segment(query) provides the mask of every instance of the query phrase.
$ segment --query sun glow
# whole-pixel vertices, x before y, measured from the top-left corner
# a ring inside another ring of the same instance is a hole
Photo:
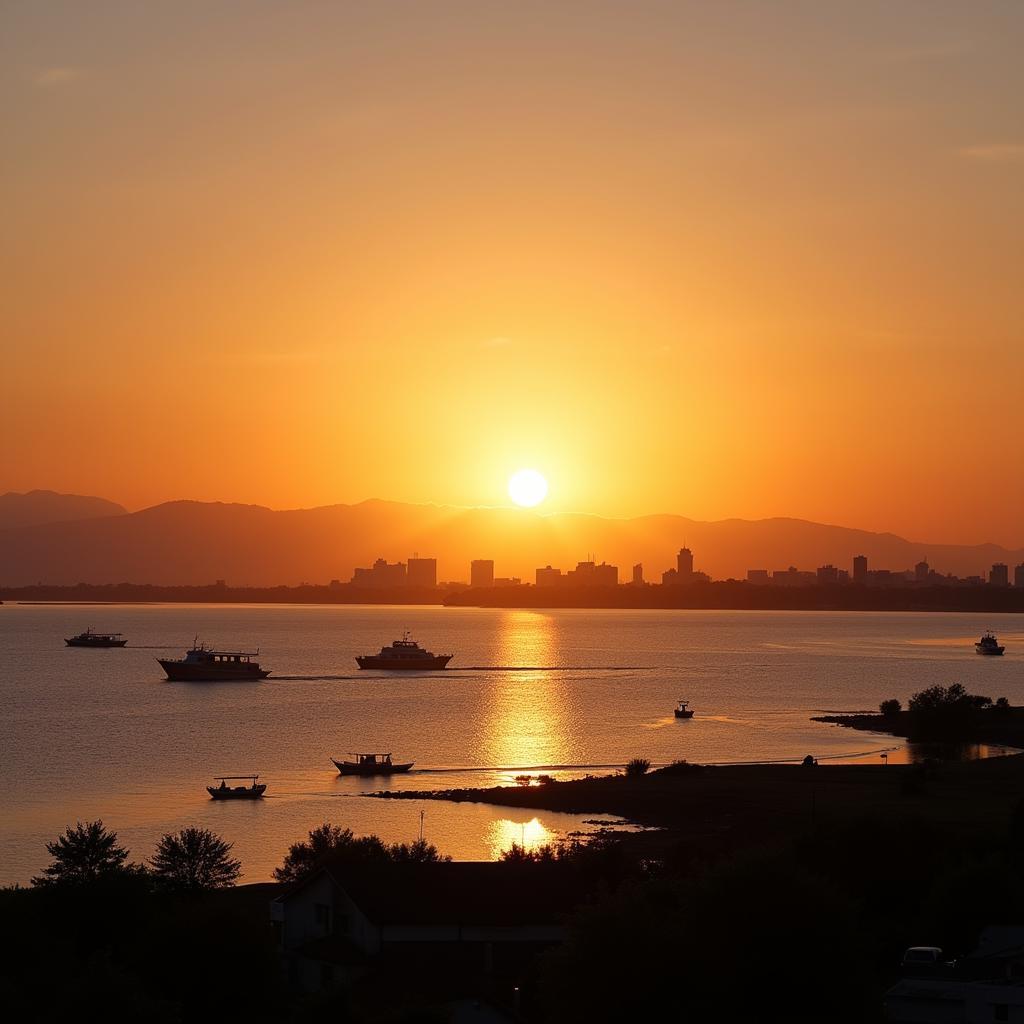
[[[534,469],[521,469],[511,476],[508,485],[508,492],[513,501],[518,505],[524,507],[534,507],[544,500],[548,491],[548,483],[544,476]]]

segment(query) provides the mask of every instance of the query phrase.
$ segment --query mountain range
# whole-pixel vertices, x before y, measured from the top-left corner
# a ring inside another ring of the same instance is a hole
[[[544,515],[521,509],[445,507],[376,500],[298,510],[275,510],[253,505],[173,501],[131,513],[104,499],[35,492],[0,496],[0,585],[107,583],[200,584],[222,579],[235,586],[265,586],[349,579],[355,566],[371,564],[378,557],[402,562],[412,554],[437,558],[439,580],[467,580],[472,558],[494,558],[497,576],[518,576],[532,582],[535,568],[549,564],[567,569],[590,556],[619,565],[621,580],[628,580],[633,563],[642,562],[647,580],[658,582],[684,543],[694,551],[695,567],[717,578],[744,578],[748,568],[812,568],[829,563],[849,569],[853,555],[866,554],[872,568],[906,569],[925,557],[935,570],[962,575],[985,574],[994,561],[1015,565],[1024,561],[1024,551],[987,544],[969,546],[923,544],[895,536],[793,519],[698,521],[670,514],[621,519],[566,513]]]

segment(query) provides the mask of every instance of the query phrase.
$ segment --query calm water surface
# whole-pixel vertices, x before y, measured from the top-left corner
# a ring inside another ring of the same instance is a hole
[[[661,611],[512,611],[483,609],[269,606],[7,606],[0,607],[0,677],[5,711],[0,731],[0,882],[24,882],[48,860],[42,844],[71,822],[98,817],[117,830],[136,859],[148,858],[159,835],[190,823],[211,827],[233,842],[248,881],[265,880],[291,843],[324,819],[393,841],[415,839],[423,820],[424,836],[458,859],[492,859],[514,841],[534,844],[590,827],[578,816],[464,804],[364,799],[360,795],[390,786],[417,789],[510,783],[518,769],[556,766],[550,773],[569,778],[642,755],[657,763],[683,758],[706,763],[816,757],[875,761],[887,749],[895,761],[908,755],[899,740],[811,723],[812,713],[873,709],[887,696],[903,698],[931,683],[962,682],[972,691],[1024,701],[1024,623],[1010,615]],[[181,655],[195,634],[222,648],[256,648],[273,678],[257,683],[188,684],[167,682],[154,658]],[[456,653],[444,673],[391,676],[357,670],[354,655],[373,652],[407,630],[433,651]],[[412,773],[392,780],[340,779],[328,758],[356,750],[386,750],[417,764]],[[259,772],[269,789],[262,802],[213,803],[202,788],[216,775]],[[66,649],[62,638],[90,626],[126,633],[130,646],[123,650]],[[972,643],[990,627],[1009,648],[1002,659],[978,658]],[[693,721],[675,721],[671,709],[680,697],[698,710]]]

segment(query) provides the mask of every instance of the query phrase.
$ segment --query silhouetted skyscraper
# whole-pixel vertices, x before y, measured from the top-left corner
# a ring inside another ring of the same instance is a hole
[[[470,583],[472,587],[489,588],[493,586],[494,582],[494,561],[490,559],[478,559],[471,561],[471,572]]]
[[[636,586],[640,586],[644,584],[643,575],[643,567],[641,563],[639,563],[633,566],[632,575],[632,583]]]
[[[929,577],[930,567],[926,560],[922,560],[915,565],[914,573],[915,573],[915,582],[927,582]]]
[[[1015,567],[1014,574],[1014,587],[1024,587],[1024,562]]]
[[[999,587],[1009,587],[1009,576],[1008,565],[1001,563],[994,563],[991,568],[988,580],[990,586]]]
[[[677,556],[677,566],[678,582],[683,583],[688,582],[693,574],[693,567],[694,561],[692,551],[687,547],[682,547]]]
[[[866,583],[868,574],[868,560],[866,556],[862,555],[854,556],[853,563],[853,580],[857,583]]]
[[[421,558],[415,557],[408,560],[407,569],[407,583],[412,586],[435,587],[437,583],[437,562],[435,558]]]

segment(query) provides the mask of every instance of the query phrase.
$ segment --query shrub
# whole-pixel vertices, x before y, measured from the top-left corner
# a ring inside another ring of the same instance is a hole
[[[879,710],[883,716],[891,716],[900,713],[902,709],[901,702],[897,699],[893,698],[891,699],[883,700],[879,706]]]
[[[308,839],[292,844],[281,867],[274,869],[274,877],[278,882],[293,883],[311,874],[326,863],[352,863],[433,862],[448,861],[450,857],[440,854],[436,847],[421,839],[409,844],[386,845],[376,834],[357,838],[351,829],[344,829],[325,823],[310,831]]]
[[[516,775],[514,780],[516,784],[522,787],[526,787],[530,786],[532,779],[531,775],[525,774]]]
[[[645,775],[650,768],[650,761],[642,757],[634,757],[625,765],[625,772],[628,777],[639,777]]]
[[[913,695],[908,704],[908,709],[913,712],[921,712],[928,713],[953,711],[958,712],[990,706],[992,702],[990,697],[969,694],[962,684],[954,683],[947,687],[940,685],[932,686]]]

